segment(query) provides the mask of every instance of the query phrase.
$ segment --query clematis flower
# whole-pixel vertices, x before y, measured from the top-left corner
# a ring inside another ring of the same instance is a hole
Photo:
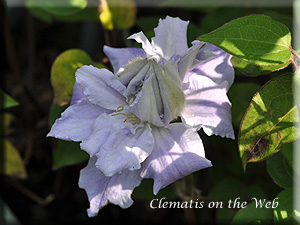
[[[87,166],[80,172],[79,186],[86,190],[90,203],[89,216],[95,216],[100,208],[110,202],[124,208],[129,207],[132,203],[131,194],[134,188],[139,185],[143,178],[154,178],[154,193],[156,194],[160,189],[193,172],[211,166],[211,162],[205,158],[204,148],[201,140],[195,131],[191,126],[181,123],[169,124],[163,127],[158,127],[148,122],[143,122],[128,109],[135,103],[127,97],[127,89],[115,75],[105,69],[99,69],[92,66],[84,66],[76,71],[76,77],[71,104],[54,123],[48,135],[64,140],[81,142],[80,147],[88,153],[91,157]],[[151,102],[145,102],[145,112],[151,108]]]
[[[183,98],[178,90],[175,95],[180,97],[172,99],[168,101],[169,105],[176,105],[172,108],[164,108],[164,113],[159,112],[151,122],[158,125],[159,117],[165,116],[160,124],[167,124],[179,115],[184,122],[194,127],[198,130],[202,128],[207,135],[213,134],[234,139],[234,135],[231,120],[231,104],[227,96],[227,92],[232,84],[234,79],[234,70],[230,62],[231,55],[216,47],[210,44],[198,41],[192,42],[192,47],[188,48],[186,37],[188,22],[167,16],[165,20],[160,20],[158,27],[154,29],[156,35],[152,39],[151,44],[142,32],[136,33],[128,38],[133,39],[142,44],[142,49],[136,48],[115,48],[104,46],[104,52],[109,58],[115,72],[120,77],[120,81],[127,87],[139,87],[129,93],[137,98],[135,105],[131,107],[136,114],[140,114],[139,110],[144,108],[143,101],[151,90],[159,90],[161,99],[170,94],[166,93],[168,89],[164,87],[159,87],[159,84],[153,84],[153,80],[161,80],[161,70],[172,80],[171,87],[180,87],[184,94]],[[166,104],[156,101],[156,108],[163,108]],[[153,93],[155,99],[159,99],[158,91]],[[148,70],[155,64],[154,72]],[[170,116],[166,118],[168,111],[171,111]],[[143,114],[148,120],[150,116]]]
[[[90,203],[88,211],[88,216],[95,216],[100,208],[104,207],[109,202],[127,209],[132,203],[131,194],[134,188],[138,186],[143,178],[151,178],[155,180],[153,190],[156,195],[159,190],[191,173],[211,166],[211,162],[206,158],[202,142],[196,130],[202,128],[208,135],[215,134],[233,138],[231,123],[230,104],[226,94],[233,81],[233,70],[229,60],[231,56],[216,47],[197,41],[193,42],[189,49],[186,43],[186,32],[188,23],[177,18],[168,17],[164,20],[160,20],[159,25],[155,30],[155,35],[151,44],[141,32],[130,37],[142,43],[143,49],[133,48],[116,49],[108,47],[103,48],[105,52],[111,60],[115,74],[105,69],[99,69],[92,66],[84,66],[76,71],[76,79],[71,104],[52,127],[49,136],[71,141],[81,142],[80,147],[90,155],[89,164],[80,172],[79,186],[86,190]],[[180,115],[184,123],[170,123]]]

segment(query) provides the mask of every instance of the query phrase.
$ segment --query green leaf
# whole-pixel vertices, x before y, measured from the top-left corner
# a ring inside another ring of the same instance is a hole
[[[240,201],[245,201],[245,199],[242,195],[241,197],[241,191],[242,185],[240,181],[234,178],[226,178],[220,182],[216,185],[214,187],[211,191],[208,196],[209,199],[216,201],[221,201],[226,203],[230,200],[235,199],[239,197],[241,198]]]
[[[132,0],[105,0],[101,1],[100,9],[101,13],[100,12],[99,18],[104,28],[108,30],[112,30],[115,28],[124,29],[128,29],[132,27],[134,25],[136,16],[136,5],[134,1]]]
[[[229,98],[232,104],[232,119],[233,124],[237,127],[239,127],[241,121],[244,115],[244,114],[248,107],[252,97],[257,91],[261,86],[257,84],[251,83],[234,83],[229,90],[228,95]]]
[[[277,185],[283,188],[289,188],[293,187],[293,171],[289,164],[283,156],[281,152],[278,152],[267,159],[267,170],[269,174]]]
[[[235,57],[232,57],[231,62],[235,68],[236,67],[239,70],[247,75],[250,75],[255,76],[265,74],[271,72],[280,70],[286,68],[290,63],[290,61],[285,62],[287,63],[280,64],[273,66],[261,66],[251,63],[244,61],[239,58]]]
[[[80,149],[80,147],[79,143],[60,140],[58,140],[57,145],[57,146],[54,150],[54,158],[53,169],[55,170],[65,166],[68,166],[83,162],[89,158],[89,155],[84,151]]]
[[[272,219],[273,221],[273,209],[271,208],[261,207],[263,208],[257,207],[256,206],[256,202],[251,202],[251,203],[247,205],[247,207],[242,209],[237,212],[235,216],[231,222],[231,225],[235,225],[248,224],[252,222],[256,222],[259,224],[271,224],[269,223]],[[264,222],[267,221],[269,222]]]
[[[299,196],[294,196],[293,193],[293,189],[291,188],[289,189],[284,190],[278,194],[278,205],[279,206],[274,209],[274,218],[275,224],[280,224],[278,225],[285,224],[299,224],[293,219],[297,217],[298,220],[300,220],[300,211],[295,209],[294,207],[293,200],[295,199],[299,199]]]
[[[87,0],[38,0],[29,0],[29,3],[27,3],[27,6],[32,7],[30,8],[36,7],[40,8],[46,12],[55,15],[70,15],[84,9],[87,5]]]
[[[0,109],[8,108],[19,105],[19,103],[12,98],[0,89],[0,100],[1,106],[0,104]]]
[[[248,16],[237,19],[230,22],[210,33],[201,36],[197,39],[211,43],[223,49],[238,58],[247,62],[261,66],[272,67],[278,65],[284,65],[288,63],[291,57],[290,47],[291,43],[291,35],[287,27],[283,24],[274,20],[268,16],[260,15],[251,15],[253,16]]]
[[[52,66],[51,73],[51,82],[54,89],[54,103],[61,106],[65,105],[69,103],[71,99],[73,91],[73,87],[75,82],[75,74],[76,70],[82,66],[91,64],[91,58],[84,51],[77,49],[70,49],[60,54],[56,59]]]
[[[299,120],[297,116],[297,109],[294,104],[292,88],[292,75],[285,75],[276,78],[270,81],[257,92],[252,101],[244,117],[240,127],[239,138],[239,147],[240,157],[245,170],[247,162],[257,162],[265,159],[281,149],[282,145],[292,141],[300,137],[299,124]]]
[[[18,151],[8,140],[0,138],[0,143],[2,147],[0,149],[0,160],[1,164],[4,163],[0,167],[0,173],[5,175],[23,179],[27,178],[27,173],[25,168],[24,163]]]

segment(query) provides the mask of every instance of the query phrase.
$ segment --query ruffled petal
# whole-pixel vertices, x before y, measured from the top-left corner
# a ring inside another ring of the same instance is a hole
[[[152,45],[151,44],[143,32],[139,32],[134,34],[127,38],[129,39],[133,39],[137,41],[138,43],[142,44],[142,47],[145,52],[146,52],[147,56],[151,56],[155,54],[152,49]]]
[[[152,39],[152,43],[153,51],[161,56],[166,60],[169,60],[173,56],[182,53],[188,49],[187,42],[187,31],[188,21],[184,21],[180,19],[167,16],[164,20],[160,19],[159,22],[158,27],[154,29],[155,35]]]
[[[136,95],[134,102],[128,107],[129,112],[130,111],[142,120],[142,121],[151,123],[156,126],[162,126],[167,124],[171,121],[179,116],[182,109],[184,105],[185,98],[183,93],[181,89],[181,83],[178,72],[176,62],[170,61],[163,65],[159,65],[155,60],[149,60],[149,68],[146,75],[149,78],[144,81],[140,91]],[[129,83],[129,87],[134,80],[134,79]]]
[[[143,49],[135,48],[113,48],[105,45],[103,50],[104,52],[108,57],[113,67],[114,73],[118,73],[124,70],[124,68],[129,62],[135,58],[142,57],[142,58],[146,57],[145,51]]]
[[[126,117],[119,115],[112,116],[112,115],[103,114],[98,118],[96,119],[93,127],[93,131],[87,139],[81,143],[81,148],[86,151],[92,156],[96,155],[98,159],[95,166],[102,171],[105,176],[111,176],[125,169],[133,170],[140,169],[140,165],[148,156],[152,151],[154,143],[149,124],[131,125],[133,124],[124,121]]]
[[[196,57],[196,61],[198,61],[198,66],[186,74],[184,83],[190,76],[201,75],[206,76],[218,84],[222,84],[225,81],[227,81],[227,88],[226,86],[227,91],[232,84],[234,80],[234,69],[230,61],[232,56],[221,49],[211,44],[206,43],[204,47],[199,51]],[[208,57],[211,53],[215,55],[215,57]],[[207,60],[203,62],[203,59],[209,59],[207,62]]]
[[[211,162],[205,158],[204,148],[201,140],[199,136],[193,128],[183,123],[174,123],[165,128],[153,128],[153,133],[155,144],[153,151],[143,164],[141,173],[141,177],[146,178],[154,178],[154,185],[153,189],[155,195],[159,190],[163,188],[177,180],[182,178],[198,170],[206,168],[211,166]]]
[[[125,170],[111,177],[106,177],[101,171],[97,169],[95,165],[96,157],[92,157],[89,161],[87,166],[81,170],[79,180],[79,187],[85,190],[88,196],[90,203],[90,207],[87,211],[89,217],[96,216],[99,210],[110,202],[113,204],[118,205],[122,208],[127,208],[131,206],[133,202],[131,198],[131,194],[134,188],[140,185],[141,181],[141,177],[139,176],[140,170],[132,171]]]
[[[123,106],[127,104],[126,101],[126,87],[109,71],[105,69],[99,69],[90,65],[91,66],[84,66],[76,71],[76,82],[79,84],[83,91],[85,96],[93,103],[110,110],[116,110],[119,106]]]
[[[47,136],[50,136],[65,140],[72,141],[82,141],[86,139],[92,132],[94,122],[97,117],[104,113],[110,113],[111,111],[105,109],[97,105],[95,105],[86,100],[68,107],[62,114],[60,118],[56,120]]]
[[[217,84],[207,77],[199,75],[194,75],[196,76],[192,76],[188,79],[188,83],[184,83],[182,86],[186,97],[186,104],[182,112],[182,118],[186,123],[199,129],[202,127],[207,135],[211,135],[213,134],[234,139],[234,134],[232,125],[231,110],[231,104],[226,94],[228,85],[227,81],[225,81],[221,84]]]
[[[75,82],[73,89],[73,93],[70,105],[76,104],[81,102],[88,99],[86,97],[83,92],[83,91],[79,85]]]

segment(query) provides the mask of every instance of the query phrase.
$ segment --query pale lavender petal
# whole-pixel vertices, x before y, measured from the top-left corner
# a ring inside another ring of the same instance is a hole
[[[217,84],[207,77],[199,75],[194,75],[196,76],[192,76],[188,79],[188,83],[184,83],[182,87],[184,91],[186,98],[186,104],[182,112],[182,118],[186,123],[199,129],[202,127],[207,135],[211,135],[213,134],[234,139],[234,134],[232,125],[231,110],[231,104],[226,94],[228,85],[227,81],[225,81],[221,84]]]
[[[109,203],[113,204],[118,205],[122,208],[127,208],[131,206],[133,202],[131,198],[131,194],[134,188],[140,185],[141,181],[141,177],[139,176],[140,170],[133,171],[123,170],[122,173],[114,175],[113,177],[107,177],[99,170],[95,167],[96,157],[92,157],[89,161],[87,166],[81,170],[79,180],[79,187],[85,190],[88,196],[90,203],[90,207],[87,211],[89,217],[93,217],[97,215],[98,211],[103,207]]]
[[[84,95],[93,103],[108,109],[112,110],[116,110],[119,106],[123,106],[127,104],[126,101],[126,88],[111,72],[106,69],[100,69],[95,67],[91,66],[84,66],[76,71],[76,81],[80,86],[84,92]]]
[[[114,73],[118,73],[122,71],[129,62],[135,58],[140,57],[146,57],[145,51],[143,49],[137,48],[113,48],[108,46],[104,46],[104,52],[108,57],[113,67]]]
[[[60,118],[56,120],[47,136],[50,136],[65,140],[72,141],[82,141],[86,139],[92,132],[93,125],[97,117],[104,113],[110,113],[111,111],[105,109],[97,105],[92,104],[88,101],[83,101],[68,107],[62,114]]]
[[[160,19],[159,22],[158,27],[154,29],[155,35],[152,39],[152,43],[153,51],[161,55],[164,59],[169,60],[173,56],[182,53],[188,49],[187,42],[187,31],[188,21],[184,21],[178,18],[174,18],[167,16],[166,19]]]
[[[137,42],[142,44],[142,47],[144,51],[145,51],[148,56],[154,55],[155,54],[152,49],[152,45],[151,44],[147,38],[144,34],[143,32],[139,32],[134,34],[127,38],[129,39],[133,39],[137,41]]]
[[[83,92],[83,91],[79,85],[75,82],[73,89],[73,93],[70,105],[76,104],[81,102],[88,99],[86,97]]]
[[[174,123],[165,128],[153,128],[153,133],[155,142],[155,146],[152,153],[145,161],[142,166],[141,176],[144,178],[154,178],[154,185],[153,189],[155,195],[159,190],[163,188],[177,180],[182,178],[198,170],[206,168],[211,166],[211,162],[205,158],[204,148],[201,140],[195,129],[194,129],[186,124],[180,123]]]
[[[150,125],[148,124],[133,125],[128,122],[124,122],[126,117],[119,115],[110,115],[104,114],[96,119],[94,124],[93,131],[87,139],[88,140],[82,142],[81,148],[88,152],[92,156],[96,155],[98,159],[95,166],[102,171],[107,176],[111,176],[125,169],[133,170],[140,169],[140,165],[148,156],[152,151],[154,143],[153,137],[151,131]]]
[[[212,80],[217,84],[221,84],[225,81],[227,81],[227,91],[232,84],[234,80],[234,69],[230,61],[232,56],[221,49],[211,44],[207,43],[198,53],[195,59],[203,63],[201,63],[195,68],[191,71],[186,74],[185,79],[187,79],[191,76],[201,75],[209,77]],[[207,58],[207,54],[210,52],[217,56],[211,59],[205,62],[204,63],[202,59]]]

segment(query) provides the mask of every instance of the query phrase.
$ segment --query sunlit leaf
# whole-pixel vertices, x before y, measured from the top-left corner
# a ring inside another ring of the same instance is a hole
[[[282,145],[292,141],[300,137],[299,124],[297,109],[294,103],[292,88],[292,75],[285,75],[276,78],[267,83],[253,98],[251,103],[244,117],[240,127],[239,140],[239,150],[243,165],[245,170],[247,163],[260,161],[265,159],[281,149]]]
[[[278,198],[278,205],[274,210],[274,220],[275,224],[281,225],[282,224],[289,224],[293,225],[299,224],[294,220],[294,216],[298,218],[299,221],[300,217],[300,211],[294,208],[294,204],[293,203],[294,199],[299,199],[300,196],[295,196],[292,188],[283,191],[279,193]]]
[[[73,91],[73,87],[75,82],[75,74],[76,70],[82,66],[91,64],[91,60],[89,56],[83,51],[78,49],[70,49],[60,54],[56,59],[52,66],[51,73],[51,81],[54,91],[54,103],[61,106],[65,105],[69,103],[71,99]]]
[[[1,164],[3,163],[0,168],[0,173],[5,175],[23,179],[27,178],[27,173],[25,168],[24,163],[18,151],[8,140],[0,138],[0,142],[1,146],[0,151],[0,160]]]
[[[283,24],[274,20],[270,17],[262,15],[251,15],[253,16],[248,16],[237,19],[230,22],[210,33],[201,36],[197,39],[204,41],[209,42],[223,49],[236,57],[253,64],[270,67],[276,66],[281,64],[284,65],[288,63],[291,57],[290,47],[291,43],[291,35],[287,27]]]
[[[11,97],[4,92],[0,89],[0,109],[9,108],[14,106],[18,106],[16,105],[20,104]]]
[[[267,159],[267,170],[269,174],[277,185],[283,188],[289,188],[293,187],[293,171],[291,167],[284,157],[283,156],[281,152],[278,152]]]
[[[53,169],[58,169],[62,167],[67,166],[73,165],[84,161],[88,159],[89,155],[84,151],[80,149],[80,144],[75,142],[71,142],[60,140],[59,141],[58,139],[57,146],[54,150],[54,158]]]
[[[288,61],[285,63],[272,66],[261,66],[242,60],[241,59],[236,57],[232,57],[231,62],[235,68],[236,67],[239,70],[246,74],[251,76],[255,76],[268,73],[271,72],[280,70],[285,68],[291,63]]]

